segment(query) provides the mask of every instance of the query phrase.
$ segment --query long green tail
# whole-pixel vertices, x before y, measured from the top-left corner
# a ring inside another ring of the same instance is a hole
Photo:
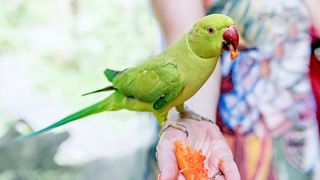
[[[23,136],[20,136],[15,139],[15,141],[19,141],[35,136],[50,130],[68,123],[82,118],[90,115],[110,110],[110,111],[115,110],[121,109],[122,108],[118,108],[114,107],[114,106],[120,96],[115,95],[119,93],[116,92],[115,93],[111,95],[105,99],[95,104],[81,110],[64,118],[63,119],[52,124],[47,127]]]

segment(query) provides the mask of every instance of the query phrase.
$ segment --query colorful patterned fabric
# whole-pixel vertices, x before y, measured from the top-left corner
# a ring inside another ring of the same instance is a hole
[[[312,43],[310,65],[310,78],[313,91],[315,96],[317,107],[317,113],[318,125],[320,122],[320,79],[320,74],[319,76],[320,68],[320,32],[317,32],[313,29],[311,32],[313,39],[312,38]],[[319,129],[320,131],[320,126]]]
[[[236,0],[220,1],[214,0],[212,6],[210,0],[206,0],[205,5],[210,8],[207,13],[221,13],[231,16],[235,21],[241,35],[243,47],[237,60],[230,62],[228,53],[222,56],[222,73],[221,96],[219,101],[218,122],[223,130],[234,153],[235,159],[238,165],[242,179],[310,179],[319,155],[318,148],[319,144],[317,123],[315,113],[315,104],[308,75],[310,55],[310,38],[309,34],[310,24],[308,12],[302,0]]]

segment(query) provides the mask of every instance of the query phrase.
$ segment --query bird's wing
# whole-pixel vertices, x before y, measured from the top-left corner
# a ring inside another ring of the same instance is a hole
[[[154,109],[160,109],[164,107],[172,100],[179,95],[183,87],[183,82],[178,70],[178,66],[171,62],[157,62],[153,61],[152,63],[147,63],[141,66],[134,68],[130,68],[124,71],[119,74],[112,80],[114,88],[118,89],[120,92],[129,97],[133,97],[140,100],[145,102],[154,103]]]

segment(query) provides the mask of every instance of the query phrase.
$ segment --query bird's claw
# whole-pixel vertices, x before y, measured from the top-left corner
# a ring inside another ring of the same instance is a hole
[[[167,120],[162,128],[161,127],[160,133],[160,137],[161,137],[165,130],[169,128],[170,127],[180,130],[186,133],[187,137],[188,136],[188,132],[186,128],[182,122],[178,121],[173,121]]]
[[[198,121],[204,121],[212,123],[214,123],[213,121],[209,119],[199,115],[199,114],[196,113],[192,111],[186,111],[182,113],[180,113],[180,117],[182,118],[186,118]]]

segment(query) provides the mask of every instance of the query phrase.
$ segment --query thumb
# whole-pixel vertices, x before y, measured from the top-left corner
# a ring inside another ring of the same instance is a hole
[[[175,153],[174,149],[173,144],[170,140],[166,139],[160,139],[160,141],[157,147],[157,156],[158,164],[160,171],[160,179],[163,180],[168,180],[177,179],[179,172],[176,160]]]
[[[174,178],[178,180],[186,180],[184,176],[183,177],[182,173],[179,172],[179,173],[177,178],[173,177]],[[161,177],[161,175],[160,173],[157,179],[158,180],[160,180],[165,179]],[[171,180],[171,179],[170,178],[170,180]]]
[[[169,180],[178,179],[179,173],[178,171],[172,171],[168,168],[166,168],[162,170],[161,169],[158,180]]]
[[[158,145],[157,149],[158,155],[157,160],[158,158],[158,164],[160,171],[160,180],[168,180],[177,179],[179,172],[176,160],[175,153],[173,150],[174,149],[167,149],[167,146],[164,150],[162,144],[160,145]],[[169,144],[172,145],[172,143]]]
[[[167,180],[178,179],[179,173],[179,169],[177,163],[175,152],[174,143],[173,144],[174,141],[179,139],[180,140],[185,141],[186,137],[186,136],[183,132],[171,130],[172,129],[168,129],[163,135],[160,139],[158,144],[157,147],[157,156],[158,164],[160,171],[160,179],[163,180]]]

